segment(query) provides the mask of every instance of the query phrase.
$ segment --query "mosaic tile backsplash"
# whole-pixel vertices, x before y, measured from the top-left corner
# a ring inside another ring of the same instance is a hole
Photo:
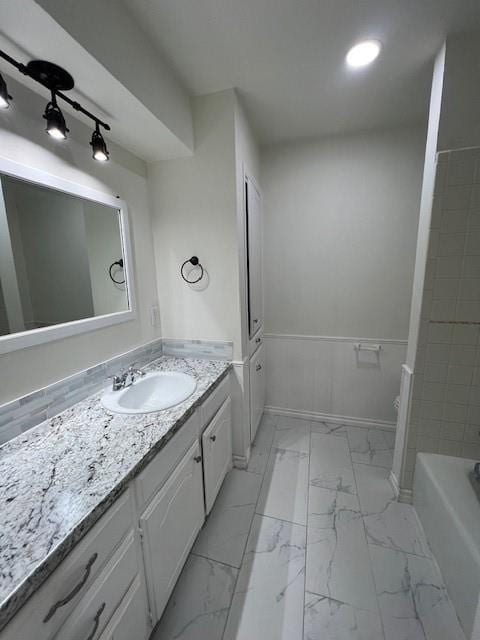
[[[232,358],[233,344],[229,342],[219,342],[195,340],[187,341],[164,339],[159,339],[117,356],[30,394],[0,406],[0,445],[54,416],[106,386],[108,382],[108,377],[116,374],[121,370],[134,363],[137,367],[141,367],[163,355],[228,360]]]

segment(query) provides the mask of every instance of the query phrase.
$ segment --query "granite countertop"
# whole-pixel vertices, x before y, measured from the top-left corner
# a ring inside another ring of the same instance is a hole
[[[163,356],[148,366],[146,370],[173,370],[187,373],[196,378],[197,387],[193,395],[177,406],[160,412],[137,415],[114,414],[105,409],[99,401],[103,391],[91,396],[0,447],[0,500],[1,508],[0,551],[0,630],[48,577],[77,543],[117,498],[131,479],[141,471],[226,375],[231,366],[229,362]]]

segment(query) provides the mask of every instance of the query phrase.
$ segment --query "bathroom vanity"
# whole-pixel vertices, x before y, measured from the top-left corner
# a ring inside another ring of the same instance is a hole
[[[69,640],[145,640],[159,620],[189,552],[232,464],[230,385],[230,364],[226,362],[163,357],[151,364],[149,370],[186,372],[197,380],[196,390],[185,402],[162,412],[137,415],[114,414],[103,408],[100,393],[90,397],[4,446],[0,458],[0,471],[3,524],[0,542],[3,568],[0,613],[2,640],[25,638]]]

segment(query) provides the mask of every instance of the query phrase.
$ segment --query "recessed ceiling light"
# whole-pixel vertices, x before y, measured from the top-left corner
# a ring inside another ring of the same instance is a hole
[[[367,40],[359,43],[352,47],[348,52],[346,57],[346,61],[349,66],[353,68],[358,68],[366,66],[373,62],[379,54],[382,46],[379,40]]]

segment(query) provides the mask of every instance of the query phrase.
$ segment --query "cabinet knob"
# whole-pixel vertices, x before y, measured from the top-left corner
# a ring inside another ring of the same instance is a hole
[[[256,324],[260,321],[257,319],[255,319],[253,320],[254,324]]]
[[[256,371],[260,371],[262,369],[262,365],[260,364],[259,363],[256,367]]]
[[[259,337],[258,338],[257,337],[255,341],[258,345],[261,341],[261,338]]]
[[[196,456],[195,455],[194,460],[196,463],[200,463],[202,461],[202,457],[199,455],[200,456]]]
[[[211,437],[210,435],[210,440],[213,442],[215,442],[217,437],[215,436],[217,435],[212,435]]]

